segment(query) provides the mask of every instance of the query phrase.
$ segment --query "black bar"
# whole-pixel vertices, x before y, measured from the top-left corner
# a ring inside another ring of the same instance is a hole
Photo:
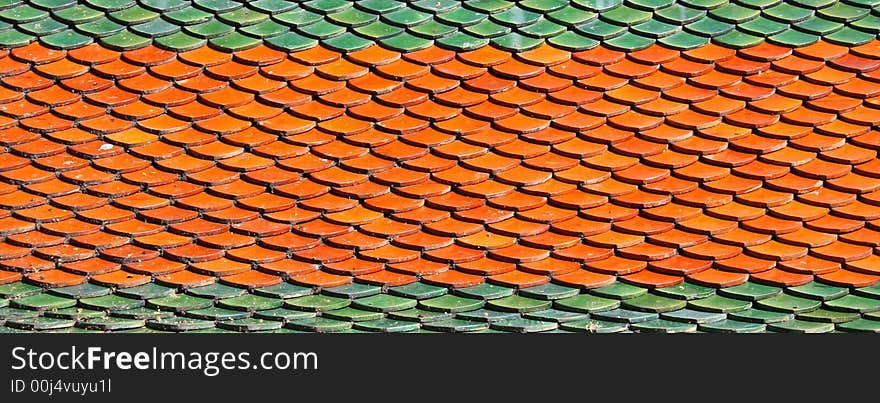
[[[548,402],[570,395],[585,402],[603,396],[628,400],[640,395],[669,402],[710,393],[719,397],[749,391],[756,397],[779,391],[789,398],[800,392],[812,395],[823,387],[873,386],[878,349],[874,347],[877,339],[871,336],[809,335],[450,335],[329,335],[67,335],[13,334],[0,337],[0,395],[7,401],[65,401],[114,402],[162,399],[187,399],[254,402],[320,400],[334,403],[346,398],[373,401],[415,400],[469,402],[478,397],[500,399],[533,397]],[[234,369],[210,377],[197,370],[26,370],[11,369],[22,362],[13,358],[12,349],[17,346],[50,353],[69,352],[75,346],[78,352],[95,345],[105,352],[201,352],[247,352],[254,358],[265,352],[316,352],[317,368],[290,370]],[[88,393],[83,397],[55,390],[51,398],[40,390],[42,380],[88,382],[110,381],[110,393]],[[14,394],[15,382],[26,391]]]

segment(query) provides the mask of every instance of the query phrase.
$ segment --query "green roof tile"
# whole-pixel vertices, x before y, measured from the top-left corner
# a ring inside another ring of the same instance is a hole
[[[463,32],[483,38],[489,38],[498,37],[512,32],[512,28],[487,20],[472,26],[464,27]],[[432,27],[430,22],[422,26],[410,29],[420,35],[427,36],[429,33],[425,33],[422,27],[434,28],[431,33],[436,32],[439,34],[431,37],[444,36],[452,32],[455,32],[453,27],[438,23],[439,27]]]
[[[145,36],[155,38],[173,34],[180,31],[180,27],[166,20],[159,18],[157,19],[137,25],[131,27],[130,29],[136,33]]]
[[[614,310],[592,313],[591,316],[593,319],[597,319],[605,321],[615,322],[634,323],[657,319],[659,317],[658,313],[637,311],[625,309],[612,309]]]
[[[146,299],[165,297],[175,294],[175,289],[157,284],[153,283],[146,284],[130,288],[127,288],[116,290],[115,294],[122,296],[131,298]]]
[[[854,294],[871,298],[880,298],[880,283],[874,285],[865,287],[857,288],[853,289],[852,292]],[[845,295],[845,293],[841,292],[834,295],[837,295],[833,298],[826,298],[829,299],[833,299]],[[1,291],[0,295],[2,295]]]
[[[241,296],[247,294],[247,290],[241,288],[233,287],[217,283],[215,283],[210,285],[188,289],[186,292],[187,294],[199,297],[214,299],[214,300]]]
[[[181,9],[186,7],[191,3],[184,0],[140,0],[139,4],[146,8],[150,9],[157,12],[166,12]],[[56,0],[59,1],[68,1],[66,0]]]
[[[77,301],[73,299],[70,299],[48,294],[37,294],[12,300],[10,305],[13,307],[34,310],[52,310],[68,308],[76,305]]]
[[[876,35],[847,27],[843,28],[823,37],[826,40],[830,42],[846,46],[856,46],[865,44],[875,39]]]
[[[780,294],[780,295],[770,298],[762,300],[756,302],[756,305],[766,309],[783,312],[798,313],[808,312],[816,309],[821,306],[821,302],[809,299],[793,296],[786,294]]]
[[[365,310],[380,312],[387,312],[404,310],[413,308],[419,303],[415,300],[386,294],[381,294],[358,299],[353,302],[353,306]]]
[[[484,304],[484,300],[472,298],[467,298],[451,295],[444,295],[439,297],[419,301],[418,305],[425,309],[434,311],[451,312],[455,313],[475,310],[481,308]]]
[[[675,5],[659,10],[655,11],[655,17],[661,21],[677,25],[685,25],[696,21],[706,16],[707,11],[688,7],[681,4],[675,4]]]
[[[726,319],[725,320],[700,324],[699,329],[709,332],[728,333],[758,333],[763,331],[766,329],[766,325],[759,323],[748,322]]]
[[[31,318],[40,316],[40,312],[36,310],[20,308],[17,308],[8,306],[0,308],[0,320],[4,321],[6,320],[31,317]]]
[[[760,11],[746,7],[744,7],[732,3],[709,11],[709,15],[715,19],[732,24],[741,24],[759,18],[760,14]]]
[[[282,323],[275,321],[265,320],[253,318],[248,318],[244,319],[239,319],[228,321],[217,322],[218,328],[226,329],[241,332],[260,332],[264,331],[277,330],[282,327]]]
[[[519,290],[519,295],[536,299],[555,300],[570,297],[578,294],[580,290],[574,288],[551,283],[541,285],[527,288]]]
[[[302,27],[322,21],[323,15],[306,10],[300,9],[296,9],[272,16],[273,19],[283,24],[294,27]]]
[[[0,11],[0,18],[7,21],[21,24],[29,22],[38,21],[49,17],[49,12],[27,5],[21,5],[19,6]]]
[[[593,12],[587,11],[572,6],[568,6],[563,8],[546,14],[545,17],[549,20],[569,27],[584,23],[593,20],[598,17],[598,14]]]
[[[819,17],[813,17],[793,25],[793,27],[808,34],[817,35],[827,35],[842,29],[845,25],[842,23],[833,21]]]
[[[501,36],[492,39],[492,43],[499,48],[513,52],[521,52],[533,49],[545,42],[541,39],[523,35],[516,33],[512,33],[510,34]]]
[[[116,295],[105,295],[101,296],[82,299],[78,302],[83,307],[96,310],[106,310],[111,311],[131,309],[142,307],[146,304],[143,300],[123,297]]]
[[[761,10],[769,8],[782,3],[783,0],[735,0],[736,3],[742,6]]]
[[[39,287],[18,281],[17,282],[0,285],[0,297],[7,298],[15,298],[26,297],[30,295],[35,295],[40,293],[44,290]]]
[[[406,4],[393,0],[365,0],[357,2],[357,7],[369,12],[376,14],[382,14],[403,8]]]
[[[82,328],[91,330],[112,331],[116,331],[140,328],[146,325],[146,321],[142,319],[133,319],[113,317],[95,317],[91,318],[85,318],[76,322],[76,326]]]
[[[388,294],[419,300],[440,296],[445,294],[449,291],[445,288],[431,285],[420,282],[416,282],[405,285],[394,287],[388,289]]]
[[[435,18],[441,22],[450,25],[461,27],[472,25],[480,22],[488,18],[485,14],[475,12],[463,7],[455,8],[455,9],[437,14]]]
[[[590,290],[590,293],[598,296],[607,298],[620,299],[620,300],[633,298],[647,294],[648,289],[620,282],[616,282],[611,285]]]
[[[557,329],[559,325],[554,322],[545,321],[523,318],[516,318],[518,319],[503,320],[491,323],[490,328],[500,330],[511,332],[524,333],[529,333],[542,332]]]
[[[861,312],[859,313],[874,312],[880,310],[880,300],[877,300],[857,295],[848,295],[843,297],[825,302],[825,306],[833,310],[852,312]]]
[[[471,311],[455,313],[455,317],[484,322],[492,322],[519,317],[519,313],[511,312],[507,312],[485,309],[479,309]]]
[[[719,289],[718,294],[728,297],[738,299],[752,301],[763,299],[775,296],[782,292],[782,288],[751,282],[748,282],[732,287]]]
[[[89,283],[83,283],[83,284],[72,286],[56,288],[48,290],[47,292],[54,295],[72,299],[88,298],[101,296],[113,293],[113,289]]]
[[[817,14],[828,19],[839,22],[851,22],[862,18],[866,16],[870,13],[870,10],[849,5],[843,3],[837,2],[830,6],[817,10]]]
[[[705,10],[709,10],[717,8],[728,4],[728,0],[680,0],[681,3],[694,8]]]
[[[438,321],[430,322],[423,325],[423,328],[442,332],[468,332],[489,329],[489,324],[485,322],[470,321],[461,319],[449,319]]]
[[[5,325],[17,329],[36,331],[41,331],[59,329],[73,327],[76,322],[75,320],[45,317],[34,317],[32,318],[21,318],[8,320]]]
[[[507,297],[491,300],[487,302],[487,307],[494,309],[511,312],[515,312],[524,313],[538,311],[551,308],[552,302],[546,300],[529,298],[519,295],[512,295]]]
[[[778,22],[763,17],[759,17],[755,19],[739,25],[738,29],[748,34],[762,37],[766,37],[781,33],[789,29],[789,25]]]
[[[605,45],[613,49],[616,49],[621,51],[630,52],[647,48],[656,42],[652,39],[627,32],[622,35],[606,40]]]
[[[7,47],[17,47],[24,46],[32,42],[37,39],[35,36],[28,35],[24,33],[17,31],[13,30],[9,30],[4,32],[0,32],[0,46]]]
[[[724,46],[734,48],[746,48],[758,45],[763,41],[763,38],[758,36],[748,34],[740,31],[735,30],[714,38],[713,41],[723,45]]]
[[[473,0],[463,4],[466,7],[478,11],[486,13],[497,13],[508,9],[514,6],[516,3],[505,0]]]
[[[628,325],[624,323],[611,322],[593,319],[580,320],[582,321],[567,322],[560,324],[560,328],[565,330],[590,333],[616,333],[621,332],[627,329]]]
[[[67,30],[68,28],[67,24],[51,19],[42,20],[24,24],[19,24],[17,28],[28,34],[42,37],[43,36],[47,36],[62,31]]]
[[[340,332],[351,328],[352,323],[348,321],[343,321],[321,317],[315,317],[288,322],[285,326],[293,329],[324,333],[325,332]]]
[[[191,318],[177,317],[149,320],[146,321],[146,326],[152,329],[176,332],[183,332],[204,329],[213,329],[215,324],[214,321]]]
[[[647,294],[639,297],[628,299],[622,301],[622,306],[626,308],[648,312],[654,312],[658,313],[667,312],[684,308],[688,304],[684,301],[652,294]]]
[[[554,301],[553,304],[556,308],[570,311],[588,313],[605,311],[620,307],[620,301],[586,294],[581,294],[576,296]]]
[[[102,38],[100,42],[111,49],[122,50],[129,50],[143,47],[150,43],[150,38],[142,36],[126,31],[123,31],[116,34]]]
[[[239,296],[230,298],[222,299],[218,301],[217,305],[224,308],[243,311],[251,311],[249,312],[273,309],[281,307],[284,303],[284,301],[278,298],[273,298],[252,294]]]
[[[813,311],[796,315],[797,318],[802,320],[831,323],[839,323],[852,321],[861,318],[858,312],[850,312],[834,311],[823,309],[818,309]]]
[[[342,286],[321,289],[321,293],[327,295],[340,298],[354,299],[372,296],[381,293],[382,289],[376,286],[356,283],[350,283]]]
[[[261,23],[241,28],[240,31],[245,34],[250,36],[264,39],[288,33],[287,27],[274,21],[268,20]]]
[[[447,12],[460,7],[461,5],[459,1],[453,0],[418,0],[410,3],[410,6],[416,9],[433,14]]]
[[[110,312],[109,315],[115,317],[131,319],[141,319],[148,320],[152,319],[156,320],[166,318],[175,317],[175,312],[164,311],[153,308],[139,307],[141,308],[135,308]],[[101,315],[89,314],[80,317],[102,316]],[[98,312],[96,311],[83,311],[86,312]]]
[[[390,49],[402,52],[411,52],[427,48],[433,45],[433,41],[420,37],[406,33],[402,33],[402,34],[379,40],[382,45]]]
[[[711,18],[703,18],[685,26],[684,29],[693,34],[708,37],[716,37],[732,31],[735,27],[735,25],[724,22]]]
[[[631,327],[634,331],[654,333],[691,333],[697,331],[697,325],[689,323],[665,320],[666,319],[656,319],[653,320],[632,324]]]
[[[252,317],[269,320],[275,320],[284,322],[293,321],[315,317],[317,313],[306,311],[296,310],[284,308],[276,308],[278,309],[273,309],[254,312]]]
[[[425,22],[431,19],[431,15],[427,13],[418,11],[417,10],[404,8],[387,14],[382,14],[382,19],[391,24],[403,27],[411,27]]]
[[[219,320],[223,321],[227,320],[242,319],[250,316],[249,312],[243,311],[226,309],[218,307],[207,308],[187,311],[185,316],[198,319],[218,321]]]
[[[524,318],[545,321],[551,321],[561,323],[583,320],[588,318],[589,314],[551,309],[529,312],[522,315]]]
[[[109,13],[108,17],[117,22],[124,25],[134,25],[144,23],[158,18],[160,14],[139,6],[135,6],[122,10]]]
[[[163,14],[163,18],[172,22],[183,26],[203,23],[211,20],[213,14],[204,11],[193,7],[187,7],[185,8],[176,10]]]
[[[204,46],[209,42],[203,39],[188,35],[182,32],[176,33],[156,39],[156,45],[161,48],[175,50],[181,52],[198,48]]]
[[[151,299],[147,301],[147,306],[164,310],[179,312],[183,312],[191,310],[207,308],[213,305],[213,300],[206,298],[202,298],[184,294],[176,294],[171,296]]]
[[[827,333],[832,331],[836,328],[833,323],[828,323],[804,321],[795,319],[789,321],[772,323],[767,325],[767,329],[785,332],[800,333]]]
[[[427,323],[436,321],[440,321],[452,318],[456,315],[449,312],[430,311],[422,309],[417,308],[413,309],[409,309],[390,312],[386,315],[390,318],[402,320],[413,321],[423,323]],[[478,311],[470,311],[474,313]]]
[[[578,7],[599,13],[607,11],[616,8],[622,4],[622,0],[572,0],[572,3],[578,6]]]
[[[712,295],[715,293],[715,289],[694,284],[686,282],[683,282],[673,286],[657,288],[652,291],[656,294],[678,299],[689,300],[704,298]]]
[[[814,281],[806,284],[787,288],[786,292],[790,294],[802,297],[824,301],[833,300],[844,296],[848,294],[848,289],[829,285]]]
[[[309,295],[285,300],[284,303],[285,307],[296,309],[319,312],[344,308],[350,304],[350,300],[343,298],[334,297],[323,295]]]
[[[357,322],[353,325],[355,329],[377,332],[391,333],[408,332],[418,330],[420,327],[418,323],[385,318],[376,320],[363,322]]]
[[[530,37],[539,38],[549,38],[554,37],[566,32],[566,27],[564,26],[548,20],[542,20],[534,24],[524,27],[518,28],[518,32]]]
[[[283,34],[271,37],[266,40],[267,44],[272,47],[287,51],[292,52],[309,48],[317,44],[317,41],[291,32],[288,32]]]
[[[484,283],[474,286],[456,289],[452,291],[454,294],[470,298],[485,299],[495,299],[509,296],[514,294],[516,290],[512,288],[487,283]]]
[[[547,42],[559,48],[570,51],[581,51],[591,49],[599,45],[599,41],[593,39],[573,32],[567,32],[563,34],[552,38],[548,38]]]
[[[666,23],[658,20],[652,20],[633,27],[631,29],[633,33],[643,37],[652,38],[660,38],[672,35],[680,31],[681,29],[678,25]]]
[[[867,319],[858,319],[853,321],[839,324],[836,327],[837,329],[849,332],[857,332],[876,333],[880,332],[880,321],[871,320]]]
[[[195,6],[203,10],[214,13],[222,13],[227,12],[238,9],[243,7],[243,4],[232,0],[194,0],[193,2]]]
[[[283,282],[278,284],[266,287],[257,288],[252,291],[255,294],[268,297],[285,299],[308,295],[312,294],[312,290],[309,288],[296,285],[289,283]]]
[[[222,21],[238,27],[253,25],[268,20],[269,16],[252,9],[246,8],[243,8],[235,10],[229,12],[217,15],[217,18]]]
[[[786,312],[779,312],[753,308],[741,311],[729,313],[729,317],[737,320],[758,323],[771,323],[785,321],[795,318],[793,314]]]
[[[872,14],[865,17],[859,20],[851,22],[849,25],[854,28],[858,30],[867,32],[876,33],[880,32],[880,16]]]
[[[817,42],[820,38],[819,36],[805,33],[794,29],[790,29],[786,31],[772,36],[766,39],[771,43],[782,46],[795,47],[803,47]]]
[[[384,314],[380,312],[371,311],[349,307],[341,309],[323,312],[321,316],[326,318],[353,322],[377,320],[383,318]]]

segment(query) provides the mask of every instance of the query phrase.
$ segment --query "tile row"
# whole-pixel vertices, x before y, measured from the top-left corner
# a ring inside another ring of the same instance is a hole
[[[526,0],[522,1],[488,0],[467,1],[445,0],[390,1],[386,0],[237,1],[233,0],[104,0],[74,1],[9,0],[0,5],[0,46],[17,47],[37,41],[53,48],[70,49],[96,42],[121,51],[153,45],[180,52],[207,45],[234,52],[265,44],[284,51],[294,51],[319,44],[340,51],[358,51],[378,43],[395,50],[412,51],[437,46],[460,51],[471,50],[491,44],[512,51],[524,51],[547,43],[566,50],[585,50],[601,44],[630,52],[658,44],[680,49],[693,49],[712,42],[739,49],[766,42],[787,46],[805,46],[824,39],[852,47],[872,41],[880,31],[877,0],[816,1],[686,0],[679,1],[611,0]]]
[[[285,283],[248,290],[218,284],[193,288],[184,292],[154,284],[116,290],[92,284],[59,288],[44,294],[39,288],[18,282],[0,286],[0,305],[0,333],[13,332],[87,333],[92,332],[156,333],[179,332],[201,333],[232,332],[300,333],[305,332],[471,332],[634,333],[651,332],[674,333],[688,332],[741,333],[774,332],[814,333],[841,332],[880,332],[880,289],[876,286],[850,290],[814,282],[784,289],[751,282],[719,290],[688,283],[677,286],[649,289],[619,283],[584,292],[575,288],[554,285],[517,289],[491,285],[472,286],[451,290],[425,283],[417,283],[385,289],[367,285],[352,285],[327,288],[320,291]]]

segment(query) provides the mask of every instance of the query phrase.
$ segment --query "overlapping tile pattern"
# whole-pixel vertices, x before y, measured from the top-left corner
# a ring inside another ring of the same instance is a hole
[[[874,128],[880,120],[880,40],[853,47],[822,41],[794,48],[765,43],[737,50],[712,43],[686,52],[659,45],[628,53],[604,45],[573,53],[547,44],[516,54],[490,45],[461,53],[435,46],[402,54],[378,45],[346,54],[321,45],[290,53],[262,45],[231,53],[205,46],[179,53],[151,46],[121,53],[95,43],[67,51],[33,43],[3,52],[0,61],[0,213],[0,331],[377,331],[654,332],[880,331],[880,266],[874,250],[880,245],[880,138]]]
[[[19,46],[37,41],[54,48],[69,49],[96,42],[115,49],[126,50],[153,45],[173,50],[189,50],[206,45],[228,50],[242,50],[262,43],[288,51],[300,50],[319,44],[341,51],[361,50],[377,43],[398,51],[412,51],[436,45],[458,50],[471,50],[491,44],[514,52],[538,47],[545,41],[569,50],[585,50],[602,43],[620,50],[638,50],[658,43],[678,49],[691,49],[713,42],[740,49],[767,41],[786,46],[806,46],[823,38],[843,45],[859,45],[872,41],[880,31],[880,15],[877,0],[624,0],[469,0],[422,0],[406,1],[384,0],[261,0],[250,2],[232,0],[8,0],[0,4],[0,46]]]

